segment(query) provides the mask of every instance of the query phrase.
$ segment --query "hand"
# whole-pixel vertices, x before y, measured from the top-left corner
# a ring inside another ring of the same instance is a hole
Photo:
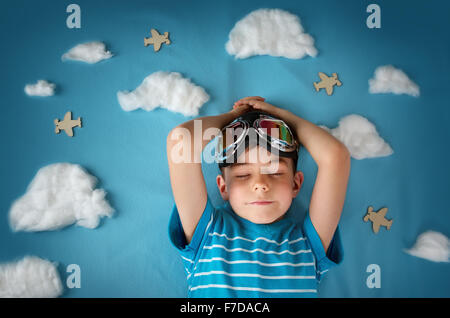
[[[261,97],[257,96],[252,96],[254,97],[249,97],[243,98],[236,102],[233,106],[233,109],[228,113],[232,113],[234,116],[238,117],[247,112],[253,110],[253,107],[249,104],[245,102],[248,101],[253,100],[258,101],[262,101],[262,103],[265,99]]]
[[[265,98],[257,96],[252,96],[250,97],[246,97],[241,99],[236,102],[235,102],[233,107],[240,103],[242,104],[242,103],[246,104],[243,102],[251,100],[264,101],[265,101]]]
[[[292,125],[293,123],[292,117],[295,117],[288,111],[270,104],[265,102],[264,98],[257,96],[247,97],[239,100],[234,104],[233,109],[238,109],[242,107],[246,107],[250,106],[254,110],[260,110],[268,113],[284,121],[289,125]]]
[[[252,110],[252,107],[249,105],[242,105],[239,107],[233,107],[233,109],[227,113],[225,114],[229,115],[227,114],[231,115],[232,119],[233,120],[238,117]]]
[[[279,116],[282,111],[282,109],[273,105],[266,103],[264,98],[258,96],[254,96],[252,97],[246,97],[239,100],[234,104],[233,109],[239,108],[247,105],[251,106],[254,110],[260,110],[266,112],[275,116]]]

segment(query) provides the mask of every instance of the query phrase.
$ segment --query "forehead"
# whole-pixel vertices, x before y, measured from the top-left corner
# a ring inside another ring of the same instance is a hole
[[[244,152],[239,155],[234,165],[253,163],[257,163],[264,164],[276,161],[287,163],[287,158],[279,157],[275,152],[275,154],[269,151],[263,146],[258,145],[250,148],[246,148]]]
[[[289,166],[289,162],[290,160],[288,158],[280,157],[273,156],[270,161],[266,162],[268,163],[263,163],[268,165],[274,162],[278,161],[278,164],[281,166]],[[238,162],[233,164],[229,167],[233,170],[239,167],[243,167],[255,164],[254,162]]]

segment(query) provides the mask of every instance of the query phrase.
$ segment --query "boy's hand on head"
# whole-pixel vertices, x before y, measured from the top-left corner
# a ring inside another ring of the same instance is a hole
[[[283,114],[283,110],[280,108],[265,102],[264,98],[257,96],[253,96],[255,97],[247,97],[239,100],[234,104],[233,109],[239,108],[247,105],[251,106],[254,110],[260,110],[268,113],[278,117]]]
[[[297,116],[287,110],[278,107],[271,104],[265,102],[265,99],[261,97],[256,96],[254,97],[247,97],[240,100],[235,103],[233,107],[234,109],[246,106],[250,106],[254,110],[260,110],[270,114],[273,116],[278,118],[286,122],[292,129],[296,130],[296,120]]]
[[[236,118],[246,113],[247,112],[252,110],[252,106],[251,106],[247,104],[243,104],[239,106],[241,107],[237,107],[233,106],[233,109],[228,113],[233,114],[233,117]]]
[[[253,100],[264,101],[265,101],[265,98],[258,96],[249,96],[251,97],[246,97],[241,99],[237,101],[236,101],[234,105],[238,104],[239,103],[244,103],[245,105],[245,101]]]

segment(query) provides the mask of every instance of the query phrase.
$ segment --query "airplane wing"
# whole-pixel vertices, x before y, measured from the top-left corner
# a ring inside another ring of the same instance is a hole
[[[155,41],[154,39],[154,51],[158,51],[160,48],[162,43],[159,41]]]
[[[378,233],[380,226],[380,224],[378,223],[373,222],[373,229],[374,233]]]
[[[155,39],[159,36],[160,36],[159,32],[157,30],[153,29],[151,29],[151,34],[154,39]]]
[[[331,95],[333,91],[333,87],[331,86],[327,86],[326,89],[327,94],[330,95]]]
[[[386,214],[388,210],[388,208],[383,208],[378,212],[377,213],[377,214],[383,216],[381,217],[385,217]]]
[[[325,74],[323,72],[319,72],[318,74],[321,79],[324,80],[328,79],[329,77]]]
[[[64,128],[64,130],[69,137],[73,137],[73,129],[71,128]]]
[[[70,111],[66,113],[64,117],[63,121],[67,121],[66,120],[68,121],[71,120],[71,112]]]

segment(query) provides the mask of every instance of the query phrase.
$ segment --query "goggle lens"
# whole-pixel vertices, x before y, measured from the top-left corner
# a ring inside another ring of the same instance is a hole
[[[279,139],[284,141],[290,145],[291,145],[295,142],[293,142],[293,137],[291,133],[287,127],[280,122],[276,121],[263,119],[259,122],[259,126],[263,129],[266,134],[272,138]]]

